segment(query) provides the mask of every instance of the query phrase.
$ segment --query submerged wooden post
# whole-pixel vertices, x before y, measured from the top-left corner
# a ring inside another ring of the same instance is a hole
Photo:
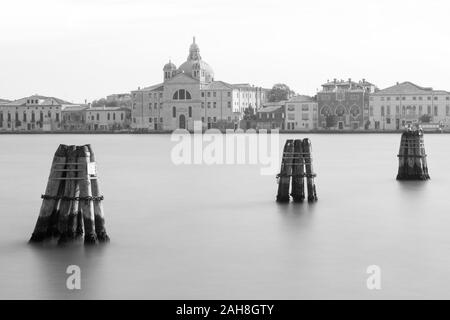
[[[283,155],[280,173],[277,176],[279,185],[278,187],[277,202],[289,202],[289,186],[292,178],[291,196],[293,197],[294,202],[303,202],[306,196],[305,187],[305,178],[306,180],[308,196],[308,201],[311,202],[317,201],[316,187],[315,184],[314,179],[316,175],[313,171],[312,160],[311,154],[312,150],[310,140],[306,138],[302,140],[287,140],[284,147]]]
[[[84,236],[84,243],[89,244],[97,243],[97,232],[101,243],[110,241],[105,229],[105,221],[102,203],[103,197],[100,193],[95,166],[95,157],[90,146],[72,146],[60,145],[53,159],[46,191],[42,197],[43,201],[34,231],[29,242],[41,242],[49,238],[58,237],[58,243],[69,242]]]
[[[65,188],[62,198],[60,201],[59,210],[58,228],[61,235],[59,239],[59,243],[63,243],[71,240],[75,238],[75,232],[73,232],[73,215],[71,215],[73,203],[73,199],[75,195],[77,184],[77,180],[74,180],[78,177],[77,166],[77,153],[76,146],[72,145],[68,147],[67,154],[67,162],[64,171],[66,173]]]
[[[289,196],[290,181],[292,173],[292,154],[294,150],[294,145],[293,140],[287,140],[284,147],[281,168],[280,173],[277,177],[279,178],[278,185],[277,202],[289,202],[290,199]]]
[[[312,158],[312,148],[310,140],[308,138],[304,138],[302,143],[303,155],[303,157],[305,165],[306,176],[307,182],[308,200],[309,202],[313,202],[318,200],[316,192],[316,188],[315,184],[314,179],[316,175],[313,171]]]
[[[105,221],[102,202],[103,198],[100,193],[99,183],[97,173],[95,155],[90,144],[87,145],[90,155],[90,160],[91,164],[95,169],[92,173],[91,185],[92,189],[93,204],[94,208],[95,226],[95,230],[97,237],[100,242],[107,242],[110,240],[107,234],[105,227]]]
[[[294,154],[292,174],[292,186],[291,191],[292,189],[291,195],[294,202],[303,202],[305,198],[304,182],[305,174],[304,168],[305,164],[303,153],[302,140],[294,140]]]
[[[66,152],[67,146],[62,144],[61,144],[55,153],[52,163],[49,177],[45,193],[46,197],[42,196],[43,200],[40,210],[38,219],[31,237],[30,242],[41,242],[52,235],[50,230],[51,220],[52,217],[56,212],[58,201],[57,196],[63,181],[61,178],[64,172],[55,170],[60,163],[66,163]]]
[[[97,242],[97,238],[95,230],[95,223],[94,208],[92,198],[91,180],[89,175],[88,168],[90,161],[90,155],[89,150],[87,146],[81,146],[77,147],[78,157],[77,164],[78,162],[78,168],[80,168],[80,180],[79,178],[80,197],[79,206],[83,217],[84,231],[84,239],[86,244],[94,244]]]
[[[399,152],[398,156],[399,160],[399,167],[397,176],[397,180],[426,180],[430,179],[427,165],[423,134],[422,128],[409,126],[402,134]]]

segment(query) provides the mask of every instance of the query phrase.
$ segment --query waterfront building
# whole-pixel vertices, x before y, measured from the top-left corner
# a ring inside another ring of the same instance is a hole
[[[247,108],[260,108],[266,100],[267,90],[247,84],[232,84],[222,81],[215,80],[213,69],[201,58],[199,46],[195,43],[195,37],[189,49],[187,60],[178,67],[170,60],[163,68],[163,81],[160,83],[131,92],[132,106],[132,121],[131,125],[133,129],[154,130],[173,130],[179,128],[193,130],[194,121],[202,121],[203,129],[212,128],[237,128],[243,112]]]
[[[318,105],[317,101],[313,98],[308,96],[302,95],[292,96],[288,101],[285,102],[285,110],[286,114],[284,118],[285,120],[285,129],[288,130],[304,131],[315,130],[318,128]]]
[[[350,79],[347,81],[334,79],[322,85],[322,90],[317,95],[318,108],[319,112],[318,119],[318,126],[320,129],[343,130],[354,130],[367,129],[369,114],[369,95],[377,90],[376,86],[368,82],[364,79],[356,83]]]
[[[103,106],[101,107],[92,107],[84,109],[86,128],[87,130],[102,131],[128,129],[130,128],[131,116],[131,112],[128,108],[120,107],[109,107]]]
[[[61,129],[61,110],[63,105],[69,105],[72,103],[57,98],[38,95],[33,95],[31,96],[0,104],[0,130],[5,131],[53,131]]]
[[[434,90],[430,87],[422,87],[411,82],[398,83],[395,85],[371,94],[370,99],[370,129],[381,130],[402,130],[406,125],[424,122],[442,126],[446,130],[450,129],[450,92],[441,90]]]
[[[63,105],[61,111],[62,117],[61,126],[62,130],[70,131],[83,130],[87,130],[86,121],[86,109],[90,106],[86,105],[77,105]]]
[[[275,129],[285,130],[285,119],[286,101],[282,101],[278,102],[267,103],[261,108],[257,110],[256,115],[256,129],[268,129],[266,130]]]

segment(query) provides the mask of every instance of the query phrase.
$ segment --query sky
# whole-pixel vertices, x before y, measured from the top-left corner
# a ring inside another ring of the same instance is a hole
[[[247,83],[269,88],[276,83],[285,83],[298,93],[314,95],[324,82],[336,78],[358,80],[364,78],[381,88],[389,87],[397,82],[408,81],[442,90],[450,90],[450,1],[444,0],[378,0],[374,1],[348,0],[317,0],[313,1],[265,0],[186,0],[0,0],[0,98],[15,99],[34,94],[52,96],[79,103],[104,97],[109,94],[126,92],[161,82],[163,75],[162,68],[170,59],[178,66],[186,60],[193,35],[200,48],[201,57],[214,69],[215,79],[231,83]]]

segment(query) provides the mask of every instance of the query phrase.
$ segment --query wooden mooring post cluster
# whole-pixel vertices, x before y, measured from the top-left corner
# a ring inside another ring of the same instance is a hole
[[[306,181],[306,186],[308,203],[317,201],[316,187],[315,184],[314,179],[317,175],[313,172],[312,157],[312,148],[310,140],[306,138],[305,139],[287,140],[284,147],[280,173],[277,175],[278,183],[278,187],[277,202],[290,202],[290,195],[292,196],[294,202],[302,202],[306,199],[305,188],[305,179]],[[289,192],[291,186],[291,195]]]
[[[58,239],[58,243],[64,243],[84,238],[84,244],[94,244],[98,242],[108,242],[109,238],[106,232],[104,215],[102,203],[103,197],[100,193],[94,153],[90,145],[77,146],[61,144],[56,151],[53,160],[45,194],[40,197],[43,199],[36,226],[29,242],[35,243],[50,239]]]
[[[426,180],[430,179],[426,158],[427,156],[425,152],[423,131],[420,126],[409,126],[402,135],[398,157],[399,159],[399,166],[397,180]]]

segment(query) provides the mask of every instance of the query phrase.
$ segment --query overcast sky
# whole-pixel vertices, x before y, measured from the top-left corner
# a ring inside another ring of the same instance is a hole
[[[327,79],[366,79],[382,88],[407,80],[437,89],[450,90],[450,2],[445,0],[371,1],[352,0],[328,1],[323,0],[293,1],[282,0],[260,1],[165,0],[161,1],[137,0],[0,0],[0,98],[15,99],[36,93],[57,97],[74,102],[90,101],[113,93],[126,92],[162,81],[162,66],[170,59],[178,66],[186,60],[190,43],[195,34],[203,59],[211,65],[215,73],[215,79],[233,83],[247,82],[258,86],[271,87],[274,83],[283,82],[299,93],[313,95]]]

